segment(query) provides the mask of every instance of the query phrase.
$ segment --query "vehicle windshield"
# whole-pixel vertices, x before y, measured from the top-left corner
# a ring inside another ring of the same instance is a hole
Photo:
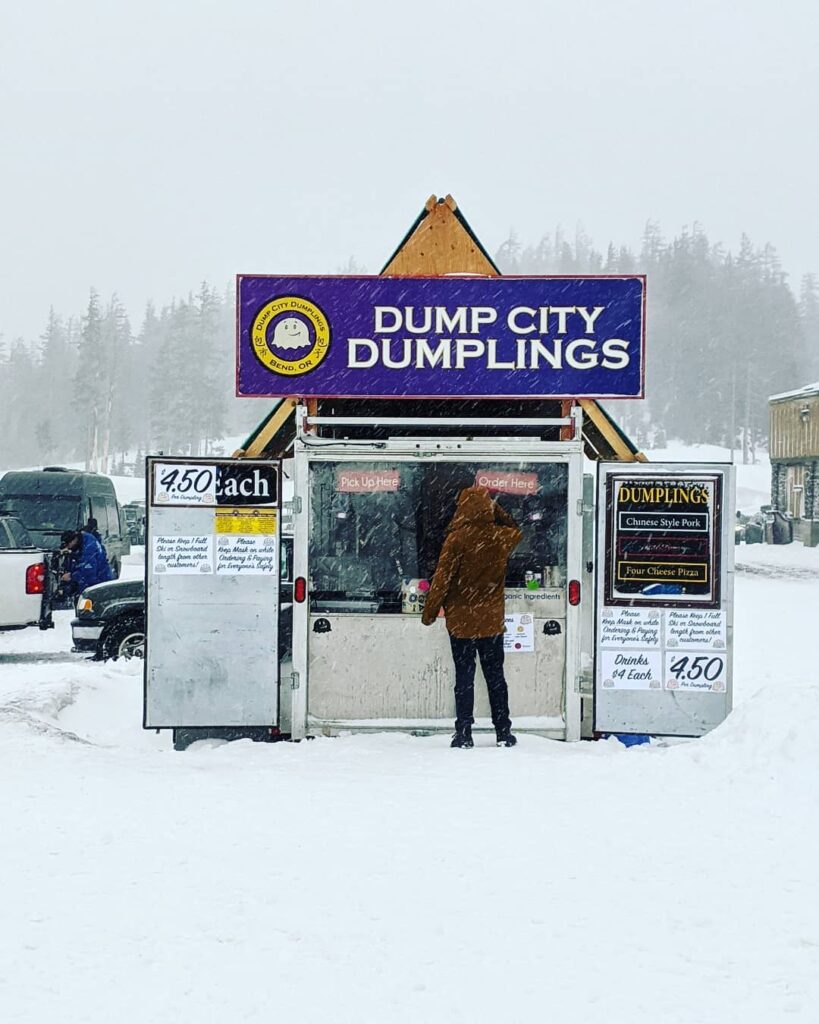
[[[28,533],[18,519],[4,516],[0,521],[0,548],[11,549],[15,549],[28,548],[33,546],[32,540]]]
[[[51,531],[60,531],[77,528],[80,515],[80,499],[77,495],[70,496],[51,494],[42,494],[38,495],[3,495],[3,504],[17,515],[27,530],[40,532]]]

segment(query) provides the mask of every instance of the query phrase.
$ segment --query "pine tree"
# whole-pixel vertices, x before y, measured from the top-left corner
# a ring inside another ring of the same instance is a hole
[[[109,472],[112,456],[118,448],[121,452],[130,442],[129,418],[124,399],[127,395],[131,366],[131,332],[127,313],[115,294],[107,306],[101,327],[102,355],[100,367],[102,407],[100,411],[100,457],[102,472]]]
[[[42,464],[32,420],[32,411],[38,407],[31,400],[37,393],[38,367],[31,347],[18,337],[11,345],[0,379],[5,385],[0,410],[0,469],[37,464]]]
[[[50,461],[57,447],[54,437],[52,425],[52,420],[47,418],[37,422],[35,429],[35,437],[39,453],[42,455],[43,461]]]
[[[231,380],[232,359],[232,344],[230,365],[226,365],[222,358],[221,333],[221,305],[218,293],[203,282],[194,309],[194,319],[192,325],[196,332],[197,366],[197,389],[199,396],[195,421],[196,435],[196,444],[202,443],[202,454],[208,454],[214,441],[224,436],[226,407],[225,396],[225,380]]]
[[[816,274],[811,273],[804,276],[801,282],[799,304],[798,310],[803,339],[802,356],[805,368],[805,379],[807,383],[819,380],[819,281]]]
[[[92,288],[80,333],[77,365],[74,377],[74,409],[85,425],[83,452],[86,470],[97,470],[99,465],[100,448],[105,399],[105,384],[100,372],[103,361],[102,318],[97,292]]]
[[[44,406],[50,410],[48,419],[51,424],[54,447],[49,456],[56,455],[61,458],[66,458],[74,453],[83,440],[77,428],[78,420],[70,400],[72,382],[76,372],[76,350],[72,343],[70,329],[51,307],[44,332],[40,335],[38,387]]]

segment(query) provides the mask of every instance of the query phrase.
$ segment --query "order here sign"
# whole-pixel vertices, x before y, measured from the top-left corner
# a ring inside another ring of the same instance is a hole
[[[633,397],[643,396],[645,279],[641,276],[492,278],[278,277],[241,275],[237,279],[237,394],[242,396],[369,397]]]

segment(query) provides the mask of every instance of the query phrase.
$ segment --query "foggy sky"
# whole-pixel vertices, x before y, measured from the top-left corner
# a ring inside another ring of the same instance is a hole
[[[491,253],[513,227],[526,242],[561,223],[571,236],[579,220],[600,249],[610,240],[637,244],[646,218],[658,219],[667,235],[698,219],[713,239],[737,250],[742,229],[758,244],[773,241],[795,288],[802,273],[819,268],[816,0],[664,3],[660,0],[541,2],[326,3],[189,0],[106,3],[0,0],[0,331],[6,340],[40,335],[51,303],[64,315],[81,312],[92,284],[106,297],[117,289],[138,328],[147,297],[161,304],[207,280],[221,286],[238,273],[333,273],[351,258],[377,273],[431,193],[451,192]]]

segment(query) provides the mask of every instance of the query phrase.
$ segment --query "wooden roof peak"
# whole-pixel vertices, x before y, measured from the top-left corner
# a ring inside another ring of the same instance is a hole
[[[462,273],[489,276],[500,276],[500,271],[460,211],[456,202],[450,194],[440,199],[433,194],[427,200],[421,212],[381,271],[383,276],[443,276]]]

